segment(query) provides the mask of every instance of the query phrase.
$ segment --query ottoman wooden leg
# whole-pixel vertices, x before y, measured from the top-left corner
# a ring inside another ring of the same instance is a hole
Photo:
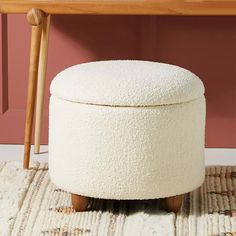
[[[184,197],[184,194],[180,195],[179,195],[171,197],[165,198],[165,205],[166,209],[175,213],[177,213],[180,209],[181,208]]]
[[[89,202],[89,198],[84,196],[82,196],[75,194],[71,193],[71,197],[72,205],[76,212],[81,211],[85,211],[87,209]]]

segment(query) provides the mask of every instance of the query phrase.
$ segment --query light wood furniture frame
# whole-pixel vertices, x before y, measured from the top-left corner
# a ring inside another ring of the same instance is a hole
[[[40,9],[49,14],[120,14],[126,14],[131,15],[135,14],[144,15],[236,15],[236,0],[67,0],[69,1],[63,0],[0,0],[0,13],[26,13],[33,8]]]
[[[31,46],[30,53],[29,78],[28,89],[27,104],[26,113],[25,132],[24,145],[24,159],[23,166],[25,170],[29,168],[30,155],[31,143],[32,129],[34,114],[36,99],[36,93],[37,95],[36,117],[35,136],[36,152],[39,152],[41,129],[42,123],[43,103],[44,89],[46,73],[46,59],[47,55],[48,35],[50,20],[50,16],[40,10],[32,8],[27,14],[27,18],[28,22],[32,25]]]

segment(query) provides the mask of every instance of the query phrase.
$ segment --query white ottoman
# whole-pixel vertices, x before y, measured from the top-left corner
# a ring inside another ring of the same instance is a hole
[[[51,87],[49,126],[49,170],[52,181],[60,188],[73,193],[73,204],[76,209],[84,209],[76,205],[85,203],[87,199],[80,196],[109,199],[150,199],[170,197],[183,194],[193,190],[200,186],[204,179],[204,147],[205,109],[204,86],[198,77],[192,73],[177,66],[153,62],[139,61],[117,60],[119,61],[103,61],[87,63],[73,66],[59,73],[52,82]],[[168,198],[167,204],[174,211],[178,210],[182,198]],[[173,202],[178,201],[176,209],[170,206]]]

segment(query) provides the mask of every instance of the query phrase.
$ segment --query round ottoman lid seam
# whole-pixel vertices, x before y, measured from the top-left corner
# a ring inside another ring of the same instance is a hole
[[[74,101],[67,99],[62,98],[55,95],[51,95],[51,96],[63,101],[74,103],[76,103],[86,105],[96,106],[109,107],[132,108],[150,108],[168,106],[184,104],[192,102],[197,100],[200,99],[204,98],[204,94],[196,98],[182,102],[174,103],[154,105],[122,105],[112,105],[104,104],[88,103],[84,102]]]

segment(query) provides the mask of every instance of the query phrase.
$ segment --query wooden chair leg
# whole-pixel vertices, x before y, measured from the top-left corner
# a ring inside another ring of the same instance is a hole
[[[176,196],[165,198],[165,207],[166,209],[175,213],[177,213],[180,209],[181,208],[184,197],[184,195],[178,195]]]
[[[71,194],[71,197],[72,205],[76,212],[85,211],[87,209],[89,202],[89,198],[87,197],[74,194]]]
[[[35,135],[34,150],[35,154],[40,153],[40,143],[42,127],[43,110],[44,94],[45,89],[46,71],[47,61],[48,41],[49,35],[50,19],[50,15],[48,15],[43,22],[42,27],[41,45],[40,48],[39,64],[38,73],[37,91],[36,100],[36,105],[35,126]]]
[[[38,73],[39,53],[40,49],[41,35],[42,29],[41,24],[45,15],[42,11],[35,9],[33,9],[28,12],[27,17],[28,22],[32,25],[31,44],[30,54],[29,75],[28,90],[27,101],[26,114],[25,127],[24,150],[24,161],[23,166],[24,170],[29,168],[30,154],[31,141],[34,112],[36,94],[36,90]]]

